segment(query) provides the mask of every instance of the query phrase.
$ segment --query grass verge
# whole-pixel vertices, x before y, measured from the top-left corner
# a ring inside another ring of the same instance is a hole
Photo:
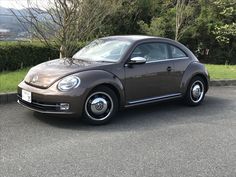
[[[211,79],[216,79],[214,80],[221,79],[236,79],[236,65],[220,65],[206,64],[206,66],[210,75]]]
[[[25,68],[27,69],[24,69],[12,72],[4,72],[0,73],[0,93],[9,92],[15,92],[17,87],[17,86],[20,82],[25,76],[29,69],[30,68]],[[236,65],[218,65],[206,64],[206,66],[210,74],[212,80],[213,79],[236,79]]]
[[[15,92],[17,90],[17,86],[24,78],[29,69],[30,68],[25,68],[27,69],[24,69],[12,72],[1,72],[0,75],[0,93],[11,92]]]

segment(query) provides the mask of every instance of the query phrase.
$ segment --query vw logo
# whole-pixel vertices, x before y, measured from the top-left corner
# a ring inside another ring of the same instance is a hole
[[[37,82],[39,78],[38,75],[36,75],[32,77],[32,81],[30,82],[34,83]]]
[[[96,104],[95,107],[96,109],[100,111],[101,110],[103,109],[103,103],[100,102]]]

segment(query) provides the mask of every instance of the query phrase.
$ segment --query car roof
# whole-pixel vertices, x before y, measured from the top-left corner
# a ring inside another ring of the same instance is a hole
[[[191,51],[185,46],[177,41],[167,38],[154,36],[142,35],[118,35],[114,36],[110,36],[101,38],[101,39],[110,40],[122,40],[129,41],[133,43],[140,42],[138,41],[155,40],[159,40],[163,41],[168,42],[175,45],[180,48],[188,54],[188,56],[190,56],[196,60],[197,60],[197,59]]]
[[[152,36],[142,35],[118,35],[114,36],[110,36],[102,38],[103,39],[109,39],[107,40],[111,39],[115,40],[113,39],[122,40],[127,40],[132,42],[148,39],[167,39],[165,38]]]

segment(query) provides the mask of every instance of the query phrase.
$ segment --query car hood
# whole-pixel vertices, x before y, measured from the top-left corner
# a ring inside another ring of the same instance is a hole
[[[38,65],[30,69],[24,80],[27,84],[37,87],[42,88],[47,88],[60,79],[64,77],[72,74],[75,73],[90,69],[94,69],[100,66],[110,64],[110,63],[95,62],[85,61],[75,59],[71,60],[67,59],[55,59],[57,60],[52,60]]]

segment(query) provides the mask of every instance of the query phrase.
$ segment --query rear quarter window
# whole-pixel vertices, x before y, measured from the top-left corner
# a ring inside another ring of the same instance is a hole
[[[184,53],[186,52],[184,52],[180,49],[177,47],[170,45],[170,49],[172,58],[184,58],[188,56]]]

